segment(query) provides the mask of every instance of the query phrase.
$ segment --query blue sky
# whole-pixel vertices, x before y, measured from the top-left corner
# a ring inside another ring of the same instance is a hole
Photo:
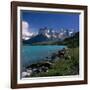
[[[38,32],[39,29],[45,27],[51,28],[56,31],[60,31],[61,28],[68,29],[73,29],[75,31],[79,31],[79,14],[71,13],[54,13],[56,12],[52,13],[46,12],[32,11],[21,11],[21,19],[22,21],[26,21],[29,25],[30,29],[30,31],[35,33]]]

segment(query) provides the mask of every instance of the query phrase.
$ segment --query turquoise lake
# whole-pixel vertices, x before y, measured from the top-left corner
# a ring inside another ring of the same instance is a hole
[[[67,46],[60,46],[54,45],[40,46],[27,46],[29,45],[25,46],[23,45],[21,48],[21,62],[23,66],[25,66],[35,63],[39,62],[43,60],[45,60],[46,57],[50,57],[52,54],[53,53],[59,52],[57,51],[60,50],[66,47]]]

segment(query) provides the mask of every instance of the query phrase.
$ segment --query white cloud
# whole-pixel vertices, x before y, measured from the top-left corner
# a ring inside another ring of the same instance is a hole
[[[34,33],[30,33],[29,29],[29,25],[28,22],[24,21],[22,21],[22,39],[26,40],[30,39],[30,38],[33,34]]]

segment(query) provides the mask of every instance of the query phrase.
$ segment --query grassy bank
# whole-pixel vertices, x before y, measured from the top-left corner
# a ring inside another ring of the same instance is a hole
[[[47,71],[49,72],[43,72],[36,74],[32,74],[31,78],[32,77],[40,77],[53,76],[60,76],[71,75],[75,75],[79,74],[79,48],[77,47],[75,48],[70,48],[69,51],[68,55],[72,58],[68,59],[64,59],[66,58],[59,59],[54,61],[53,64],[52,68]]]

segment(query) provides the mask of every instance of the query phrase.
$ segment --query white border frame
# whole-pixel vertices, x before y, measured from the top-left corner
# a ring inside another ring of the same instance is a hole
[[[18,36],[17,41],[18,45],[17,46],[17,83],[20,84],[26,84],[24,83],[28,84],[33,83],[37,83],[52,82],[58,82],[69,81],[73,81],[84,80],[84,11],[82,10],[65,9],[59,9],[45,8],[40,8],[36,7],[38,8],[34,7],[19,7],[21,6],[17,7],[17,38]],[[25,78],[21,79],[20,76],[20,10],[26,10],[41,11],[47,11],[51,12],[49,11],[58,12],[63,12],[76,13],[80,13],[79,20],[80,20],[80,24],[79,27],[80,25],[79,30],[80,31],[79,38],[79,42],[80,40],[79,45],[80,45],[79,48],[80,46],[79,51],[79,57],[80,55],[79,60],[80,71],[79,73],[81,74],[77,75],[61,76],[48,77],[44,77],[30,78]]]

